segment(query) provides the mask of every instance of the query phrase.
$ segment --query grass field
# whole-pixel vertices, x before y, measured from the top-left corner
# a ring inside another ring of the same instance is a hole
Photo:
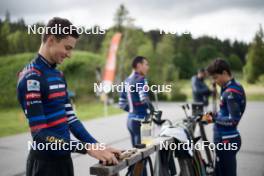
[[[3,109],[3,107],[0,111],[0,137],[16,134],[28,131],[28,126],[27,121],[24,115],[19,107],[16,107],[12,108],[7,108]],[[96,102],[94,103],[89,103],[91,104],[83,103],[77,103],[75,109],[76,107],[76,113],[80,120],[87,120],[102,117],[104,116],[104,108],[102,103]],[[247,100],[250,101],[264,101],[264,85],[258,84],[254,84],[254,85],[243,82],[245,81],[240,81],[244,87],[247,95]],[[192,101],[192,95],[190,81],[188,80],[181,80],[176,83],[181,84],[181,88],[182,92],[186,94],[189,102]],[[108,108],[108,115],[119,114],[117,113],[122,113],[122,111],[116,107],[110,106]]]
[[[251,84],[245,83],[243,80],[241,83],[244,87],[247,97],[248,100],[255,101],[264,101],[264,85],[258,84]]]
[[[104,58],[99,55],[92,53],[80,51],[75,51],[73,54],[72,59],[65,61],[65,63],[59,67],[64,73],[67,79],[68,85],[71,90],[76,93],[76,98],[79,102],[76,107],[78,117],[82,120],[87,120],[104,116],[104,111],[103,104],[95,101],[95,98],[93,90],[93,83],[96,82],[95,75],[95,70],[98,66],[102,66],[104,62]],[[28,126],[27,121],[18,105],[16,94],[17,74],[20,69],[34,57],[35,53],[22,53],[24,54],[19,54],[4,56],[0,57],[1,62],[0,65],[0,116],[1,123],[0,124],[0,137],[16,134],[28,131]],[[241,82],[245,89],[248,101],[264,101],[264,83],[250,84],[246,83],[242,78],[243,77],[242,73],[235,74],[235,76]],[[171,91],[175,91],[181,92],[187,95],[187,101],[192,101],[191,80],[179,80],[175,82],[177,88]],[[109,109],[109,115],[123,112],[117,108],[110,106]],[[96,102],[88,104],[85,102]]]
[[[0,122],[1,120],[0,127],[0,137],[16,134],[29,131],[27,120],[24,115],[22,111],[18,106],[17,108],[3,109],[0,110]],[[104,115],[104,108],[102,103],[96,102],[95,103],[85,104],[77,104],[75,108],[76,108],[76,113],[79,119],[82,120],[87,120],[105,116]],[[121,113],[122,111],[116,107],[110,106],[108,108],[108,114],[111,115]]]

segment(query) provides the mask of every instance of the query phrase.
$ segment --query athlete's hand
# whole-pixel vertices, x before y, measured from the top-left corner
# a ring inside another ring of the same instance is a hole
[[[100,147],[98,148],[99,143],[95,143],[97,144],[90,144],[90,147],[88,151],[87,149],[87,153],[91,156],[97,159],[104,165],[114,165],[118,164],[117,156],[121,154],[121,151],[118,150],[110,147],[104,146],[105,147]]]
[[[207,113],[203,115],[201,120],[204,122],[211,123],[213,122],[213,118],[211,114],[212,113]]]
[[[109,146],[106,146],[106,150],[112,153],[117,157],[115,158],[119,158],[120,154],[121,156],[122,151],[118,149],[113,148]]]

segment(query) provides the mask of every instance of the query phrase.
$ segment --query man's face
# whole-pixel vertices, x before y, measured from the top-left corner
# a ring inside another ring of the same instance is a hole
[[[204,79],[206,76],[206,72],[198,72],[198,77]]]
[[[142,75],[147,75],[147,73],[149,69],[149,65],[147,60],[145,58],[141,64],[140,62],[137,66],[139,71]]]
[[[59,40],[60,41],[56,40],[52,35],[47,42],[49,42],[48,45],[50,49],[49,54],[50,52],[51,60],[56,64],[61,64],[64,60],[66,58],[70,58],[71,56],[72,49],[75,47],[77,39],[73,38],[75,37],[68,36],[67,38]]]
[[[221,87],[225,84],[225,79],[226,81],[225,76],[225,74],[213,74],[212,76],[213,82],[214,82]]]

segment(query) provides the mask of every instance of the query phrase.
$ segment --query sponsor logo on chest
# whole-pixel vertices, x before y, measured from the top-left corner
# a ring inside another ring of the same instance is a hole
[[[65,88],[65,84],[56,84],[54,85],[50,85],[49,88],[50,90],[59,89]]]

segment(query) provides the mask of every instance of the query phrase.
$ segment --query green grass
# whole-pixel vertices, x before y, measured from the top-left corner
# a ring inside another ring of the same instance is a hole
[[[18,108],[11,108],[9,109],[1,110],[0,113],[0,121],[1,119],[0,128],[0,137],[16,134],[24,132],[28,130],[27,122],[22,111]]]
[[[247,97],[248,100],[255,101],[264,101],[264,85],[259,83],[260,84],[249,84],[244,81],[241,81],[241,83],[244,87]]]
[[[192,101],[192,91],[191,84],[191,80],[179,80],[175,83],[181,86],[180,87],[180,88],[183,94],[184,93],[186,96],[187,94],[187,101]]]
[[[102,117],[104,117],[105,113],[104,112],[104,107],[102,103],[96,102],[98,103],[88,104],[77,104],[76,107],[76,113],[80,120],[87,120]],[[122,110],[116,107],[112,106],[108,106],[108,115],[118,114],[123,112]]]
[[[7,136],[29,131],[28,124],[26,119],[21,109],[17,107],[18,108],[13,108],[2,110],[0,110],[0,122],[1,120],[0,127],[0,137]],[[102,103],[96,102],[94,103],[87,104],[81,103],[83,104],[79,103],[76,105],[76,113],[79,119],[82,120],[88,120],[96,118],[103,117],[104,115],[104,108]],[[112,106],[108,106],[108,115],[110,115],[117,114],[122,112],[121,110],[117,108]]]

